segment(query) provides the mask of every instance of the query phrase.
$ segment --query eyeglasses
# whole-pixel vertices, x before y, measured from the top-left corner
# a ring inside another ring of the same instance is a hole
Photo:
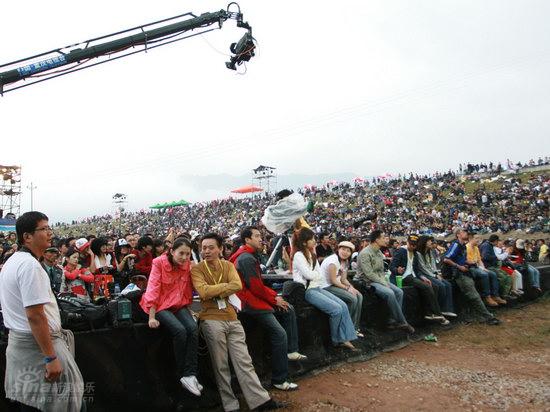
[[[33,232],[39,231],[43,231],[52,232],[53,234],[53,229],[51,227],[47,226],[46,227],[40,228],[35,229]]]

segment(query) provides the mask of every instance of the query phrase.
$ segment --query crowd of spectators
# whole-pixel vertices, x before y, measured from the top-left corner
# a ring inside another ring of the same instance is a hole
[[[376,295],[389,309],[384,327],[415,333],[404,310],[405,287],[413,288],[421,296],[423,320],[445,326],[458,316],[453,301],[456,287],[464,298],[464,307],[491,326],[501,324],[490,309],[508,304],[526,292],[542,294],[540,271],[529,262],[549,262],[548,243],[542,236],[533,243],[516,231],[514,238],[502,239],[495,233],[507,233],[513,230],[529,233],[549,232],[550,176],[545,172],[505,175],[491,164],[484,173],[477,173],[475,165],[468,165],[466,175],[450,171],[429,176],[412,175],[350,183],[333,183],[299,190],[315,206],[302,226],[302,217],[294,223],[291,244],[283,244],[283,252],[269,268],[267,261],[278,239],[258,224],[265,208],[277,200],[268,194],[244,199],[226,199],[152,212],[123,213],[118,221],[111,216],[96,217],[51,228],[46,216],[34,211],[21,216],[39,214],[34,225],[23,231],[18,219],[19,244],[13,233],[0,238],[0,267],[2,274],[16,272],[14,266],[37,238],[41,243],[40,262],[53,292],[59,299],[70,297],[86,304],[102,305],[137,287],[142,295],[136,311],[151,328],[163,327],[172,337],[178,376],[182,386],[197,397],[204,391],[197,378],[198,330],[205,337],[224,410],[237,410],[240,403],[231,390],[228,360],[230,356],[249,409],[270,410],[282,407],[261,385],[250,356],[237,311],[253,317],[271,338],[273,388],[285,391],[299,388],[288,377],[288,362],[308,359],[299,352],[296,315],[288,292],[284,297],[263,282],[263,275],[277,267],[292,273],[292,288],[303,287],[305,301],[329,316],[331,345],[355,352],[361,350],[352,343],[364,337],[361,327],[364,294]],[[194,291],[198,294],[203,309],[197,314],[190,310]],[[483,243],[480,234],[493,233]]]
[[[376,178],[371,181],[359,181],[352,183],[329,183],[319,187],[309,186],[298,191],[314,203],[314,210],[306,218],[316,233],[328,232],[347,237],[364,237],[375,227],[393,236],[404,237],[412,233],[432,235],[439,238],[450,237],[453,227],[462,226],[470,231],[482,234],[497,233],[505,234],[518,229],[527,233],[550,232],[549,214],[550,176],[546,171],[536,171],[518,174],[512,173],[500,173],[501,168],[490,163],[489,166],[468,164],[466,174],[451,171],[429,175],[411,174],[388,179]],[[266,207],[275,201],[272,195],[265,194],[241,199],[232,198],[199,203],[157,211],[122,212],[118,218],[112,215],[95,216],[69,224],[55,225],[56,235],[64,238],[91,235],[120,236],[125,233],[150,234],[154,237],[163,237],[171,227],[182,233],[194,231],[199,233],[216,232],[228,237],[238,234],[240,229],[248,225],[258,225]],[[549,160],[540,158],[538,163],[547,164]]]

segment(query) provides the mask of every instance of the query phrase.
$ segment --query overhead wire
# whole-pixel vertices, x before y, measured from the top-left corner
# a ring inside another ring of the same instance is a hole
[[[363,103],[343,108],[308,119],[298,121],[281,127],[259,132],[254,136],[270,137],[275,142],[323,127],[329,122],[346,120],[376,114],[396,104],[404,104],[408,102],[434,96],[439,94],[446,89],[454,89],[462,87],[473,78],[497,71],[501,71],[513,67],[532,63],[524,60],[513,64],[508,63],[486,68],[485,70],[467,73],[466,75],[457,76],[431,85],[402,92],[377,101]],[[206,158],[238,149],[238,143],[250,140],[251,136],[246,137],[230,139],[230,143],[217,145],[215,149],[204,147],[179,155],[166,155],[147,162],[143,165],[131,168],[114,168],[94,176],[96,178],[101,176],[110,177],[114,174],[121,176],[138,172],[151,167],[176,165],[184,158],[194,157]]]

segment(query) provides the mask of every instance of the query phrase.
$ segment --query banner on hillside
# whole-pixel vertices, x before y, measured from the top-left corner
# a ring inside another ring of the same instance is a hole
[[[14,219],[0,219],[0,232],[9,232],[11,231],[15,232],[15,226],[16,220]]]

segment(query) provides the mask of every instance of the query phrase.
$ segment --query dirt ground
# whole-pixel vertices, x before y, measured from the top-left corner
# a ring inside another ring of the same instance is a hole
[[[421,341],[392,352],[388,352],[366,362],[348,363],[299,380],[300,390],[290,393],[272,392],[275,398],[289,403],[288,411],[446,411],[550,411],[550,298],[520,309],[510,309],[497,314],[503,322],[501,326],[488,326],[484,324],[463,325],[451,330],[437,334],[438,343]]]

